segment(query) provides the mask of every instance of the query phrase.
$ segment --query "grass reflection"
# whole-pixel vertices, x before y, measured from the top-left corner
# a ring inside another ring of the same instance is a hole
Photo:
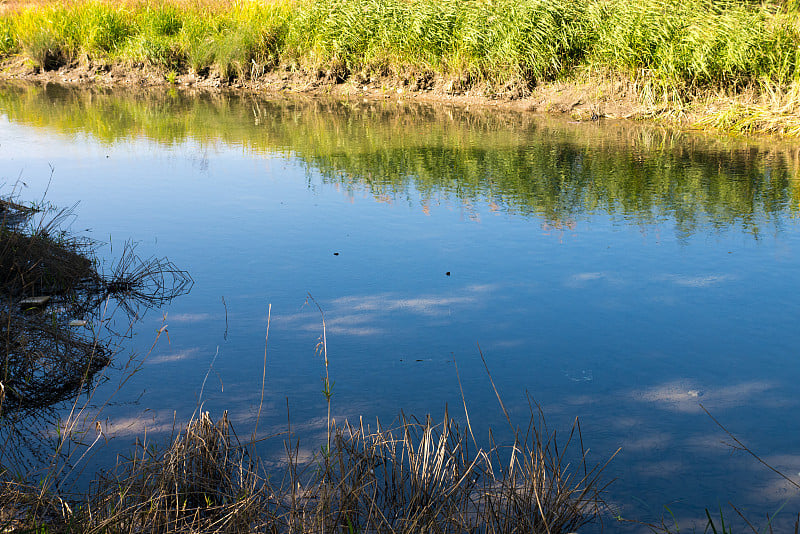
[[[800,166],[800,151],[794,146],[767,139],[760,142],[706,137],[619,122],[600,124],[574,124],[527,114],[474,111],[444,107],[392,103],[290,99],[275,101],[234,94],[202,94],[189,97],[166,91],[145,92],[7,84],[0,93],[0,107],[10,120],[62,132],[84,132],[107,144],[141,135],[168,146],[191,140],[207,147],[219,142],[241,146],[253,154],[280,154],[301,160],[325,182],[338,184],[347,193],[367,191],[378,201],[419,192],[421,210],[429,211],[433,200],[445,198],[464,203],[484,202],[491,209],[540,218],[550,227],[563,228],[592,213],[603,213],[622,223],[647,224],[674,219],[680,238],[702,231],[737,228],[758,238],[766,228],[779,229],[784,218],[796,215],[800,198],[797,170]]]

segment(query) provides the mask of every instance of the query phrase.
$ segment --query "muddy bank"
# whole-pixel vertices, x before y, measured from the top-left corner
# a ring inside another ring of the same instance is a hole
[[[404,76],[369,77],[351,76],[344,80],[338,79],[334,73],[322,71],[312,73],[281,68],[247,79],[226,80],[212,73],[195,73],[177,74],[153,67],[107,63],[76,62],[53,70],[44,70],[24,58],[16,57],[0,61],[0,79],[83,86],[92,85],[101,87],[174,88],[186,92],[231,91],[272,96],[286,94],[341,98],[347,100],[372,100],[413,101],[454,105],[464,108],[493,108],[506,111],[562,115],[576,121],[587,121],[603,119],[626,119],[659,121],[675,127],[712,129],[697,122],[731,100],[710,101],[704,106],[677,110],[664,107],[643,104],[639,97],[635,80],[585,75],[576,79],[542,84],[523,94],[518,87],[500,93],[487,86],[472,84],[467,88],[462,80],[425,73],[415,73]]]

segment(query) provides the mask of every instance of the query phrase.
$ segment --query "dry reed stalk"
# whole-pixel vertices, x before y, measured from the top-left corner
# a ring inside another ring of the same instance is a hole
[[[131,457],[98,479],[91,493],[68,505],[59,494],[7,483],[0,493],[4,525],[48,525],[53,530],[72,523],[80,532],[342,532],[486,532],[566,533],[599,516],[603,505],[600,477],[604,464],[587,470],[584,450],[567,453],[580,434],[577,422],[564,447],[556,447],[555,434],[548,433],[540,412],[533,413],[525,439],[518,437],[508,452],[498,446],[466,452],[469,435],[445,412],[443,421],[437,424],[428,416],[423,422],[402,415],[394,427],[371,429],[363,424],[334,426],[329,461],[323,465],[299,466],[296,447],[287,447],[290,459],[286,468],[287,484],[274,488],[253,449],[240,444],[225,414],[215,423],[205,411],[189,422],[168,448],[159,450],[140,442]],[[567,459],[577,459],[576,468]]]
[[[497,533],[512,532],[561,533],[570,531],[598,517],[603,508],[601,474],[605,465],[587,469],[584,449],[577,456],[573,450],[579,430],[577,420],[564,447],[556,446],[555,434],[548,435],[541,412],[532,413],[527,439],[517,439],[508,455],[498,445],[468,453],[469,431],[464,430],[445,412],[444,421],[435,425],[429,416],[422,422],[401,415],[396,427],[371,430],[360,422],[358,426],[347,424],[335,426],[328,472],[318,472],[306,486],[301,498],[285,499],[292,506],[277,515],[293,518],[285,523],[301,531],[392,532],[478,532]],[[576,459],[579,467],[573,467],[568,458]]]

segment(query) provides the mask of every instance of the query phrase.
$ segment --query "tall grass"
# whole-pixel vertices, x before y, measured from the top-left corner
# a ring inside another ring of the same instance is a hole
[[[345,424],[334,427],[327,462],[298,463],[292,436],[287,439],[287,456],[283,471],[266,471],[253,444],[240,441],[225,414],[215,423],[207,413],[200,413],[163,449],[140,441],[131,456],[97,479],[91,491],[77,501],[21,482],[8,481],[0,490],[4,524],[11,529],[42,528],[53,531],[88,532],[379,532],[411,533],[428,532],[541,533],[566,534],[597,518],[603,510],[601,473],[606,464],[587,465],[577,424],[565,442],[558,445],[538,414],[532,414],[530,427],[506,447],[477,448],[470,433],[447,415],[437,424],[428,416],[423,422],[401,417],[396,426],[372,428]]]
[[[784,86],[798,80],[798,46],[800,42],[797,14],[781,4],[741,2],[732,0],[592,0],[583,3],[572,0],[279,0],[266,3],[247,1],[227,4],[202,2],[164,3],[133,1],[122,5],[87,0],[5,12],[0,18],[0,52],[8,54],[18,51],[47,69],[82,56],[147,63],[177,70],[215,71],[224,77],[250,78],[278,65],[329,74],[338,82],[352,75],[420,73],[430,71],[463,81],[466,85],[483,81],[494,88],[514,84],[529,88],[544,81],[568,77],[586,68],[652,80],[681,90],[712,87],[735,91],[761,81]]]
[[[638,0],[624,4],[614,3],[599,6],[594,14],[598,19],[598,33],[592,56],[596,63],[637,73],[652,71],[662,80],[694,87],[711,85],[736,89],[764,78],[782,84],[797,80],[798,38],[797,19],[768,4],[757,5],[729,0],[658,1]]]

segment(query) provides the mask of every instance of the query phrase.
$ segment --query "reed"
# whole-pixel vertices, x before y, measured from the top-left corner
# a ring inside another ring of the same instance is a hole
[[[465,431],[445,412],[443,421],[435,424],[429,416],[421,422],[403,415],[393,427],[370,429],[361,424],[334,426],[328,468],[317,469],[299,466],[290,453],[283,477],[265,471],[252,444],[240,442],[225,414],[215,423],[206,412],[191,420],[169,446],[160,450],[140,441],[132,455],[97,480],[90,493],[71,500],[24,484],[7,482],[2,495],[6,524],[13,528],[41,527],[56,531],[93,532],[405,532],[567,533],[598,517],[602,509],[602,485],[599,479],[604,465],[586,470],[585,452],[558,446],[538,415],[532,415],[530,432],[505,448],[476,449]],[[566,459],[576,452],[577,464],[569,464]]]
[[[223,77],[248,79],[277,66],[324,74],[336,82],[354,76],[435,74],[459,81],[464,88],[479,83],[496,90],[513,85],[525,91],[548,80],[565,79],[586,71],[620,74],[632,79],[653,82],[663,91],[673,90],[681,92],[717,88],[735,92],[765,81],[783,86],[798,79],[797,49],[800,42],[796,9],[778,2],[755,3],[726,0],[655,1],[592,0],[584,3],[571,0],[467,0],[275,0],[271,2],[167,2],[131,1],[121,5],[91,0],[8,9],[0,17],[0,53],[21,53],[46,70],[80,58],[138,62],[174,69],[213,70]]]

